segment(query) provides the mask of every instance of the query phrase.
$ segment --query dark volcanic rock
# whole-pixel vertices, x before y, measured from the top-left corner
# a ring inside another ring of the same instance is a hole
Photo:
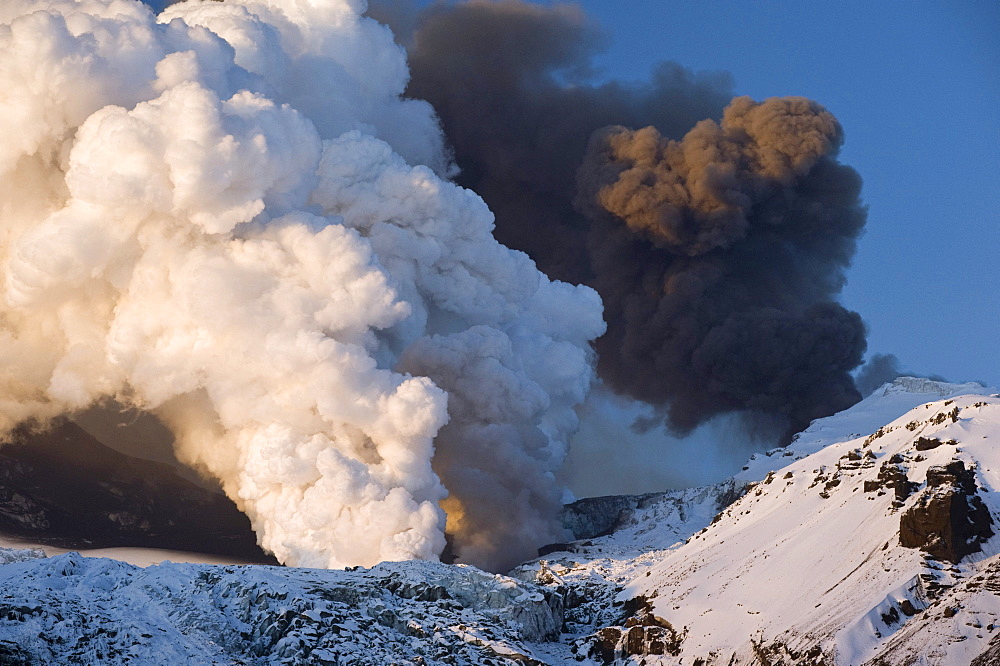
[[[564,527],[571,531],[575,539],[590,539],[610,534],[632,512],[639,507],[640,501],[646,496],[634,495],[619,495],[588,498],[582,499],[565,506],[561,516]]]
[[[630,615],[625,619],[622,625],[605,627],[577,642],[573,648],[576,653],[604,664],[610,664],[631,661],[633,657],[679,655],[686,633],[676,631],[670,623],[652,613],[652,609],[648,599],[641,595],[626,602],[626,613]]]
[[[585,498],[564,506],[561,515],[561,520],[564,527],[571,532],[575,540],[596,538],[608,535],[627,524],[637,510],[647,508],[659,503],[669,503],[676,507],[680,519],[685,520],[685,491],[675,490],[641,495],[620,495]],[[707,486],[702,489],[714,503],[716,511],[721,511],[745,495],[749,486],[744,482],[729,479],[712,486]]]
[[[542,547],[538,549],[538,556],[543,557],[550,554],[558,552],[574,552],[572,544],[566,543],[554,543]]]
[[[890,488],[894,493],[894,506],[898,508],[918,488],[919,484],[909,481],[906,468],[903,464],[901,457],[897,455],[892,457],[889,461],[882,463],[876,481],[864,481],[864,492],[872,492]]]
[[[956,563],[967,555],[981,550],[980,544],[995,534],[991,528],[993,521],[987,508],[977,493],[974,472],[965,468],[963,462],[955,460],[945,466],[931,467],[927,473],[927,487],[912,505],[900,516],[900,544],[905,547],[918,548],[938,559]]]
[[[942,442],[939,438],[919,437],[914,443],[914,449],[917,451],[924,451],[933,449],[944,444],[954,446],[958,445],[954,439]]]
[[[170,465],[133,458],[106,447],[70,421],[60,421],[43,433],[19,430],[0,449],[0,531],[55,546],[70,548],[146,547],[202,552],[236,557],[261,562],[275,562],[258,547],[249,521],[226,496],[183,479]]]
[[[991,640],[986,650],[971,661],[970,666],[1000,666],[1000,634]]]

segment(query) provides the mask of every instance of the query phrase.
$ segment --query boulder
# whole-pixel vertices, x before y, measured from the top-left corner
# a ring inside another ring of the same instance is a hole
[[[966,556],[981,550],[981,543],[994,535],[992,528],[993,520],[987,508],[977,493],[974,473],[961,461],[955,460],[945,466],[934,466],[927,471],[927,486],[908,509],[900,515],[900,545],[910,548],[918,548],[937,559],[956,563]]]

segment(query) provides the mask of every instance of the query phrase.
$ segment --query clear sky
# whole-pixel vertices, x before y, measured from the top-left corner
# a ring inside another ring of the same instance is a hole
[[[994,0],[841,1],[837,3],[781,1],[707,0],[697,2],[660,0],[584,0],[578,3],[609,33],[608,51],[597,60],[602,78],[645,79],[653,62],[669,58],[695,70],[726,70],[734,76],[736,92],[758,98],[797,94],[820,101],[840,119],[847,136],[841,159],[857,169],[864,179],[864,197],[870,208],[867,231],[860,244],[842,301],[863,316],[869,326],[869,353],[895,353],[905,370],[942,375],[952,381],[980,380],[1000,386],[1000,91],[1000,4]]]

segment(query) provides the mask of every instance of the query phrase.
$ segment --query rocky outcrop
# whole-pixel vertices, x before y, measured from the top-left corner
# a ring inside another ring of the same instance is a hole
[[[636,495],[607,496],[581,499],[564,507],[561,515],[562,525],[573,534],[574,539],[592,539],[608,535],[629,523],[635,512],[658,504],[671,507],[675,510],[679,521],[684,522],[691,505],[700,504],[708,500],[712,502],[715,512],[720,511],[742,497],[747,491],[747,483],[732,479],[728,479],[715,485],[702,488]],[[563,550],[570,544],[552,544]]]
[[[679,656],[686,633],[677,631],[669,622],[653,614],[649,600],[643,596],[639,596],[625,603],[626,617],[622,625],[605,627],[575,643],[572,649],[578,659],[591,659],[603,664],[631,663],[633,659],[648,656]]]
[[[958,443],[953,439],[943,442],[938,438],[920,436],[914,441],[914,450],[919,451],[925,451],[934,449],[944,444],[954,446]]]
[[[991,640],[986,650],[971,661],[970,666],[1000,666],[1000,635]]]
[[[589,539],[604,536],[614,531],[615,527],[622,523],[625,517],[635,510],[643,500],[663,494],[654,495],[624,495],[584,498],[564,507],[561,515],[562,523],[572,534],[575,539]]]
[[[935,466],[928,469],[926,488],[900,517],[900,545],[910,548],[918,548],[937,559],[956,563],[969,554],[980,551],[982,542],[993,536],[993,521],[987,508],[977,493],[974,471],[966,468],[962,461],[955,460],[945,466]]]
[[[893,508],[900,508],[908,497],[919,488],[919,484],[910,481],[907,475],[907,468],[903,465],[904,460],[901,455],[895,454],[880,466],[878,477],[874,480],[865,481],[863,486],[864,492],[877,492],[881,494],[886,491],[890,490],[894,493]]]

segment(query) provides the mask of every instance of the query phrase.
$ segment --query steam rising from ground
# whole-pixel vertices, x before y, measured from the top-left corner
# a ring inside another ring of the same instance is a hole
[[[543,7],[516,0],[437,3],[418,13],[411,3],[372,0],[372,14],[395,24],[409,50],[413,78],[407,90],[435,105],[462,172],[457,180],[481,193],[497,215],[497,238],[528,253],[548,275],[593,285],[604,299],[609,332],[597,342],[600,375],[610,389],[656,405],[674,431],[685,433],[721,412],[740,411],[784,423],[776,428],[786,436],[819,417],[839,411],[860,399],[848,372],[862,361],[866,335],[860,317],[834,302],[866,218],[857,173],[836,160],[843,133],[833,116],[819,105],[801,98],[772,99],[759,104],[743,97],[732,100],[728,76],[691,73],[672,63],[660,64],[647,84],[589,84],[590,58],[602,41],[599,32],[576,10],[563,4]]]
[[[560,500],[552,480],[591,378],[588,342],[603,332],[599,297],[589,288],[548,281],[527,257],[492,240],[492,215],[477,195],[442,180],[451,170],[433,112],[427,103],[399,98],[408,79],[404,56],[386,28],[359,16],[363,2],[196,2],[173,5],[158,17],[130,0],[6,0],[0,7],[0,189],[2,292],[0,311],[0,427],[83,409],[106,398],[154,412],[172,428],[180,460],[220,480],[226,492],[249,515],[264,547],[288,564],[329,567],[438,555],[444,546],[443,500],[446,495],[460,558],[499,569],[561,534],[553,521]]]

